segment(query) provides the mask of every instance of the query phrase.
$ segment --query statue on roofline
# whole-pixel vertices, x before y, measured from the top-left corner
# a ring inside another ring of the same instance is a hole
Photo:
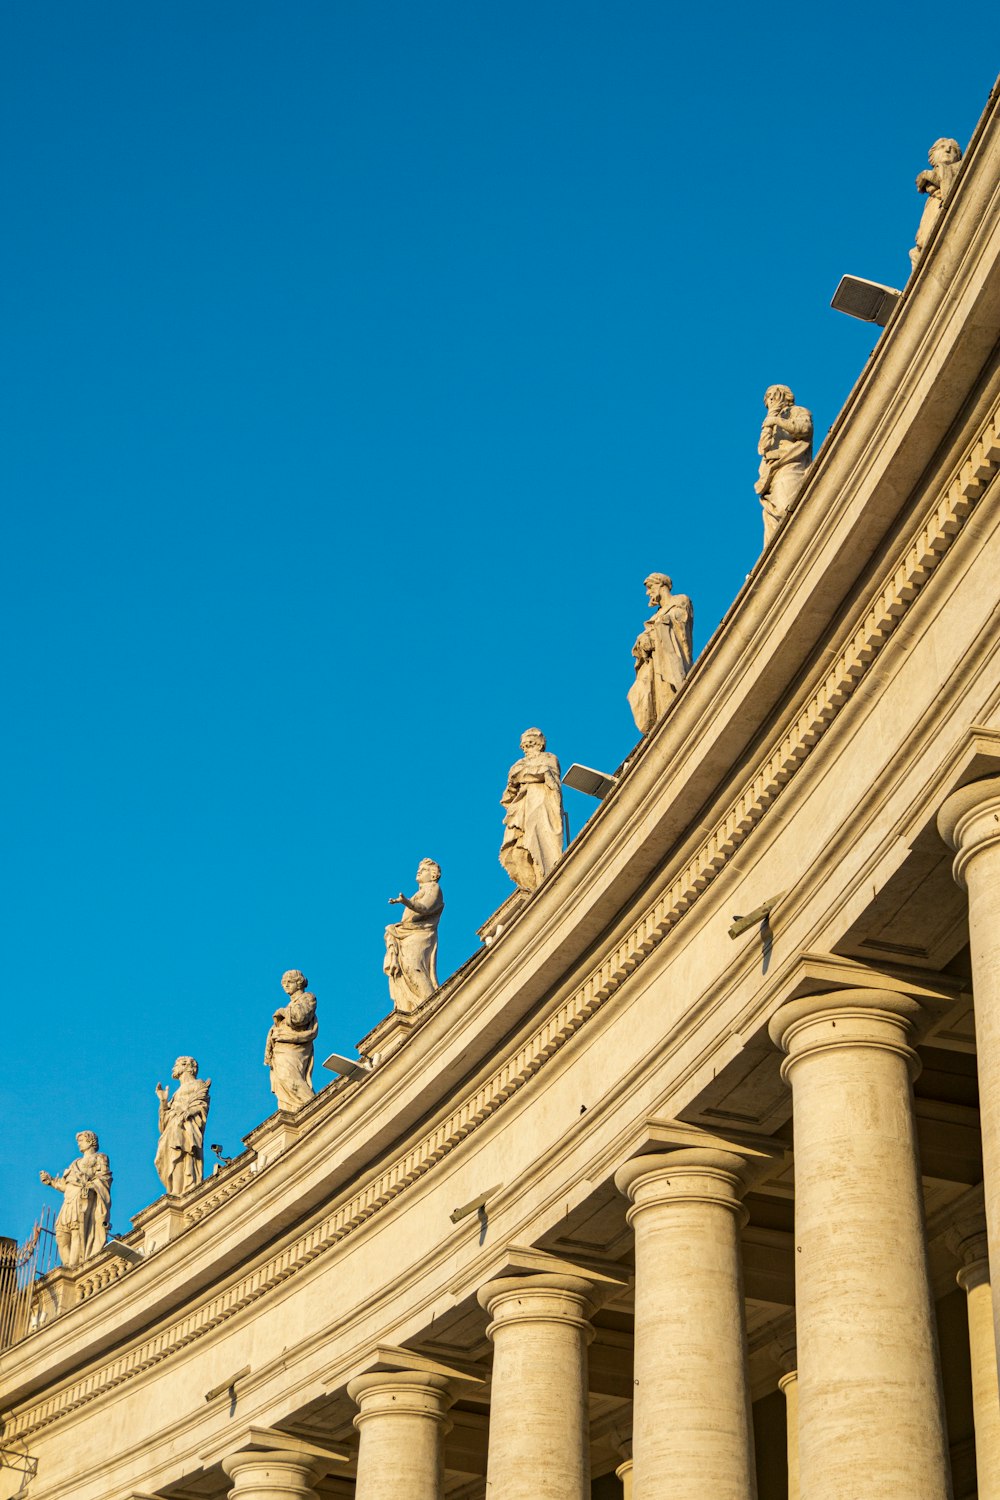
[[[521,737],[522,758],[511,767],[501,803],[506,809],[504,821],[505,831],[499,857],[501,864],[519,889],[531,892],[538,887],[560,857],[563,850],[564,827],[560,769],[557,757],[546,750],[545,736],[536,728],[529,728]]]
[[[644,734],[650,731],[671,705],[692,666],[693,605],[687,596],[672,593],[672,580],[664,573],[652,573],[644,581],[649,603],[655,607],[655,612],[646,622],[633,647],[636,676],[627,696],[637,728]]]
[[[755,489],[763,509],[765,548],[770,544],[804,484],[808,468],[812,461],[813,419],[809,409],[794,404],[794,396],[789,386],[771,385],[763,395],[767,413],[762,425],[758,448],[760,463]]]
[[[417,891],[409,899],[402,892],[389,899],[389,904],[402,904],[406,909],[400,921],[386,926],[384,969],[395,1009],[405,1014],[412,1013],[434,993],[438,986],[436,967],[439,922],[445,904],[440,884],[441,868],[433,859],[423,859],[417,869]]]

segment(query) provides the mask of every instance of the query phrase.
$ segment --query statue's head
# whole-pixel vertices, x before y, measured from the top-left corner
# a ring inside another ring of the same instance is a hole
[[[176,1059],[171,1076],[175,1079],[179,1079],[186,1075],[197,1078],[198,1074],[198,1063],[193,1057],[183,1056]]]
[[[85,1130],[76,1134],[76,1141],[78,1148],[82,1151],[89,1149],[98,1149],[99,1141],[96,1132]]]
[[[647,592],[648,599],[651,604],[659,603],[664,593],[669,595],[672,590],[672,579],[665,573],[653,572],[643,581]]]
[[[520,746],[523,752],[530,753],[546,750],[546,742],[544,734],[537,728],[532,727],[524,731],[520,739]]]
[[[792,390],[784,385],[773,385],[768,387],[764,395],[764,404],[770,412],[794,404],[794,396]]]
[[[947,164],[953,164],[961,160],[961,148],[956,140],[949,138],[938,138],[929,150],[928,157],[930,164],[935,167]]]
[[[419,863],[416,876],[418,883],[440,882],[441,876],[441,869],[438,863],[432,859],[426,858]]]
[[[308,981],[306,977],[300,970],[289,970],[282,975],[281,984],[286,993],[290,995],[300,991],[305,991]]]

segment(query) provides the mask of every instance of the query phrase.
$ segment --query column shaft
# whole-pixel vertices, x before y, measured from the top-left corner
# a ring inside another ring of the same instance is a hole
[[[504,1500],[590,1500],[590,1480],[586,1350],[593,1333],[589,1320],[591,1286],[581,1277],[548,1273],[502,1279],[485,1285],[478,1297],[493,1319],[487,1331],[494,1344],[490,1412],[487,1494]]]
[[[994,1330],[994,1312],[989,1263],[984,1257],[965,1265],[956,1278],[967,1294],[977,1474],[977,1500],[1000,1500],[1000,1390],[998,1386],[997,1357]]]
[[[936,1331],[928,1277],[910,1071],[916,1060],[909,1043],[920,1008],[911,998],[886,991],[847,990],[789,1002],[772,1020],[771,1036],[788,1054],[782,1071],[792,1084],[794,1104],[798,1452],[802,1494],[813,1500],[899,1500],[903,1496],[949,1500],[950,1472],[939,1384]]]
[[[792,1370],[784,1375],[779,1382],[779,1388],[783,1391],[786,1400],[787,1456],[787,1490],[788,1500],[799,1500],[800,1490],[798,1447],[798,1370]]]
[[[739,1229],[745,1217],[741,1202],[740,1159],[723,1150],[692,1148],[634,1159],[616,1173],[616,1184],[633,1199],[628,1217],[635,1230],[635,1387],[632,1434],[635,1500],[695,1500],[703,1495],[752,1500],[756,1492],[748,1379]]]

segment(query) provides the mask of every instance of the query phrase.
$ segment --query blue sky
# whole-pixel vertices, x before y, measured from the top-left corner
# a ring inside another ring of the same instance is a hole
[[[319,1054],[349,1050],[388,1009],[381,931],[424,854],[443,864],[442,978],[477,948],[476,929],[512,889],[498,862],[504,781],[524,727],[540,724],[559,758],[613,769],[637,740],[625,697],[648,571],[665,569],[694,600],[696,649],[709,637],[761,550],[755,447],[768,383],[789,382],[825,434],[873,348],[876,331],[829,310],[843,271],[902,286],[922,203],[912,183],[937,135],[968,139],[991,87],[989,7],[969,5],[947,26],[938,7],[674,7],[664,3],[258,0],[69,6],[38,1],[0,11],[3,133],[6,544],[2,596],[8,723],[2,746],[8,856],[2,893],[6,1034],[3,1233],[24,1237],[46,1198],[36,1172],[66,1166],[78,1128],[95,1128],[113,1161],[115,1229],[157,1195],[155,1088],[179,1053],[194,1053],[214,1083],[209,1135],[229,1151],[272,1110],[262,1048],[283,969],[302,967],[319,999]],[[594,804],[567,797],[575,831]]]

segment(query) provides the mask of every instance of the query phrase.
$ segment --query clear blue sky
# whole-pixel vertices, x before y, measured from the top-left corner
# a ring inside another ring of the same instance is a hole
[[[302,967],[319,999],[319,1054],[349,1050],[388,1009],[381,930],[425,853],[443,864],[442,977],[477,948],[475,929],[512,889],[497,862],[504,779],[525,726],[540,724],[559,758],[613,769],[637,740],[625,698],[649,570],[666,569],[696,603],[696,648],[708,638],[761,549],[755,447],[768,383],[789,382],[825,434],[873,347],[875,331],[827,307],[844,270],[901,286],[922,204],[912,183],[937,135],[968,139],[993,83],[993,6],[774,6],[443,0],[228,0],[70,5],[39,1],[2,7],[4,462],[5,815],[3,1232],[22,1237],[47,1198],[36,1172],[66,1166],[78,1128],[95,1127],[115,1169],[114,1228],[157,1196],[155,1087],[178,1053],[194,1053],[214,1083],[209,1135],[232,1152],[273,1107],[261,1051],[283,969]],[[574,829],[594,804],[568,798]]]

